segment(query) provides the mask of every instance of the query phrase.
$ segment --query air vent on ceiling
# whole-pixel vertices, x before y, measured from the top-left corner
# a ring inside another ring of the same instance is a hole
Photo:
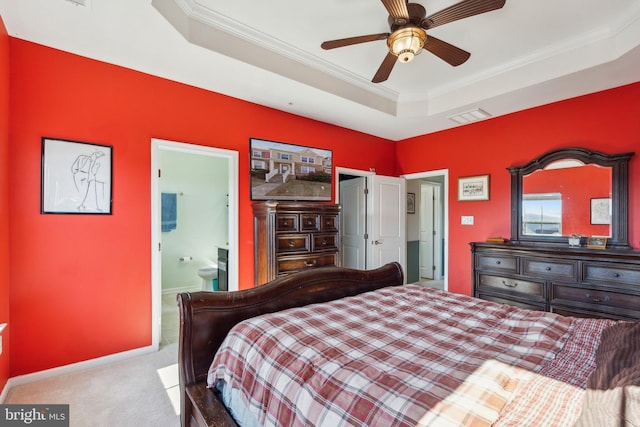
[[[490,117],[492,115],[481,109],[477,108],[477,109],[472,110],[447,117],[451,120],[459,124],[465,124]]]

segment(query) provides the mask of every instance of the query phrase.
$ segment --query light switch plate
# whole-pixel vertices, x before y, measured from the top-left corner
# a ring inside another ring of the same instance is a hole
[[[461,224],[464,225],[473,225],[474,223],[474,216],[462,216],[461,219]]]

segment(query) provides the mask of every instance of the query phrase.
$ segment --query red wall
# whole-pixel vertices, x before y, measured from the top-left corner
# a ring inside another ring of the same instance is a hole
[[[468,242],[510,233],[509,166],[521,165],[548,150],[576,145],[609,153],[639,150],[640,143],[640,83],[395,143],[100,62],[9,37],[10,65],[9,179],[13,183],[9,198],[10,234],[11,376],[23,374],[149,345],[151,340],[150,179],[150,138],[158,138],[238,150],[240,159],[248,159],[248,138],[254,137],[333,149],[334,165],[365,170],[375,168],[381,175],[395,175],[441,169],[449,169],[450,242],[449,281],[451,291],[469,294],[471,272]],[[113,145],[113,216],[40,215],[40,152],[42,135]],[[253,245],[247,162],[240,162],[240,283],[253,283]],[[456,189],[457,177],[491,174],[491,200],[480,202],[457,202]],[[640,212],[639,162],[636,156],[630,164],[630,241],[637,247],[640,233],[634,213]],[[474,226],[460,226],[460,215],[474,215]],[[0,177],[0,199],[7,190]],[[0,110],[0,123],[6,122],[7,113]],[[8,218],[0,216],[0,227],[7,225]],[[0,63],[6,66],[6,55],[0,52]],[[0,151],[7,142],[0,133]]]
[[[8,207],[9,199],[9,80],[9,38],[3,21],[0,16],[0,324],[9,322],[9,211]],[[9,338],[10,332],[8,328],[3,332],[2,343],[3,350],[0,359],[0,393],[5,386],[9,375]]]
[[[574,146],[610,153],[633,151],[638,152],[630,161],[629,228],[630,245],[640,247],[640,220],[636,219],[640,211],[640,152],[640,82],[618,88],[547,105],[461,127],[398,142],[396,151],[401,175],[429,170],[448,169],[450,187],[449,196],[449,286],[452,291],[471,294],[471,267],[469,242],[482,241],[491,236],[510,237],[510,177],[506,167],[524,165],[533,158],[551,150]],[[490,173],[490,201],[457,202],[457,178]],[[475,225],[461,225],[462,215],[475,216]]]
[[[11,78],[10,179],[18,186],[10,193],[11,238],[11,319],[12,325],[11,376],[19,375],[144,346],[151,344],[151,324],[150,139],[157,138],[237,150],[240,158],[239,200],[240,282],[242,288],[253,284],[253,240],[248,178],[249,136],[332,149],[334,165],[365,170],[375,168],[380,174],[395,175],[395,150],[393,142],[285,113],[189,86],[11,38]],[[42,136],[113,145],[113,215],[40,215],[40,161]]]

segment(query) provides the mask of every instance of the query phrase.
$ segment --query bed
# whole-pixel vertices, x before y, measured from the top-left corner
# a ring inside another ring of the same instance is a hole
[[[332,267],[310,270],[277,279],[263,286],[239,292],[219,293],[196,292],[179,294],[180,320],[179,359],[182,425],[215,426],[262,425],[470,426],[561,425],[598,426],[640,422],[640,324],[602,319],[581,319],[530,311],[414,285],[403,285],[403,273],[398,263],[392,263],[375,270],[363,271]]]

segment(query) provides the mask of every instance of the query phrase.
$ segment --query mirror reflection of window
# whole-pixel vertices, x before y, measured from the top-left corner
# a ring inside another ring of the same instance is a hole
[[[545,193],[541,194],[523,194],[523,222],[523,234],[528,235],[562,235],[562,197],[560,193]]]

